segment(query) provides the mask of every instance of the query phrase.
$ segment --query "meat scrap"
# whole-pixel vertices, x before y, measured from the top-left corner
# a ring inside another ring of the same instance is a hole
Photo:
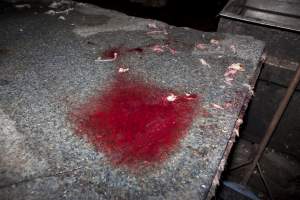
[[[130,70],[128,69],[130,68],[126,68],[120,67],[118,71],[120,73],[124,73]]]
[[[62,20],[66,20],[67,19],[63,16],[59,16],[58,19]]]
[[[215,45],[219,45],[219,41],[220,40],[212,39],[211,38],[210,43]]]
[[[44,13],[50,15],[55,15],[57,13],[53,10],[49,10]]]
[[[149,23],[148,26],[149,28],[154,29],[158,29],[158,27],[156,23]]]
[[[158,27],[156,23],[150,23],[148,24],[148,28],[149,28],[152,30],[146,33],[147,34],[163,34],[167,35],[168,33],[166,29],[162,28],[162,30],[159,26]]]
[[[245,66],[243,64],[237,63],[235,63],[231,65],[227,68],[230,69],[231,69],[239,71],[245,71]]]
[[[237,72],[237,70],[233,69],[229,69],[225,72],[224,76],[227,77],[233,78],[231,77],[234,76]]]
[[[162,46],[160,45],[155,45],[149,48],[151,49],[151,50],[157,53],[161,53],[165,51],[164,50]]]
[[[202,43],[198,43],[197,45],[196,43],[196,48],[199,49],[203,50],[207,48],[207,45]]]
[[[233,80],[234,80],[235,77],[238,72],[242,72],[245,71],[245,66],[242,64],[238,63],[234,63],[229,66],[224,74],[225,79],[225,83],[229,84],[230,85],[231,85]]]
[[[173,53],[173,55],[177,53],[177,51],[173,48],[172,48],[168,45],[162,45],[156,44],[158,45],[155,45],[149,48],[151,49],[151,50],[157,53],[161,53],[165,51],[166,50],[168,50],[172,55]]]
[[[221,106],[217,104],[213,103],[211,104],[213,108],[224,110],[225,109]]]
[[[166,99],[168,100],[166,101],[172,102],[176,100],[177,98],[178,97],[173,94],[169,94],[171,95],[168,95]]]
[[[118,53],[116,52],[113,53],[113,58],[111,58],[103,59],[101,56],[96,59],[95,61],[98,62],[111,62],[116,60],[118,55]]]
[[[211,67],[205,60],[201,58],[200,60],[199,58],[199,60],[201,64],[210,68]]]
[[[233,131],[238,138],[239,136],[239,129],[240,125],[244,122],[243,121],[240,117],[236,122],[235,126]]]

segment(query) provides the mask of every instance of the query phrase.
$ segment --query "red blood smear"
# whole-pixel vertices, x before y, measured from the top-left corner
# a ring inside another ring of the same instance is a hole
[[[184,94],[180,95],[173,91],[163,89],[135,78],[123,74],[117,76],[115,80],[110,87],[99,96],[92,99],[81,107],[78,112],[74,112],[72,116],[76,116],[76,130],[78,134],[87,135],[91,143],[95,145],[96,149],[104,153],[111,162],[116,165],[121,165],[129,167],[135,167],[139,165],[150,165],[165,160],[176,146],[181,138],[186,134],[188,129],[191,124],[199,103],[199,97],[194,94],[188,96]],[[173,101],[168,101],[166,96],[173,94],[178,97]]]
[[[119,48],[113,48],[108,50],[107,50],[103,52],[101,57],[103,58],[101,59],[112,59],[116,56],[113,54],[117,53],[119,55],[121,51]]]
[[[143,49],[139,47],[135,48],[129,49],[127,49],[127,52],[135,52],[142,53],[143,51]]]
[[[101,56],[102,59],[113,59],[115,57],[114,54],[117,53],[118,57],[125,54],[129,52],[129,53],[132,52],[143,53],[143,49],[138,47],[136,48],[128,48],[122,47],[118,47],[116,48],[112,48],[104,51]]]

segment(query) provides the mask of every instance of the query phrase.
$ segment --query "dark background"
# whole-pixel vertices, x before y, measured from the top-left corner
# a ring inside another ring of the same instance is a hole
[[[146,5],[142,3],[134,3],[128,0],[82,0],[82,2],[92,3],[101,7],[120,11],[129,15],[138,17],[156,19],[167,23],[171,25],[189,27],[205,31],[216,31],[218,23],[218,14],[226,4],[228,0],[174,0],[168,0],[165,6],[158,7],[154,7],[150,4]]]

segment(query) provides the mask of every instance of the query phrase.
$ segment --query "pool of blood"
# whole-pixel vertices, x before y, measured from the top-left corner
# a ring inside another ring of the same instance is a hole
[[[168,89],[163,89],[152,84],[144,82],[141,78],[137,78],[131,77],[127,74],[118,74],[116,78],[108,88],[98,96],[93,97],[71,114],[75,127],[76,133],[80,135],[86,135],[89,141],[95,146],[96,150],[103,152],[112,164],[130,167],[134,167],[145,164],[149,165],[162,162],[170,155],[178,144],[181,138],[185,136],[196,114],[200,103],[199,96],[195,94],[187,95],[185,93],[181,94]],[[172,99],[166,98],[171,95],[177,97]]]

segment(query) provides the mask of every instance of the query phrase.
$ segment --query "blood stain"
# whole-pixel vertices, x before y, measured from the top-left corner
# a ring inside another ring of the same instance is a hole
[[[104,59],[114,59],[115,55],[116,52],[118,56],[119,55],[121,51],[121,49],[119,48],[111,48],[113,49],[109,49],[103,52],[101,58]]]
[[[144,49],[143,51],[143,48],[138,47],[136,48],[127,49],[127,52],[134,52],[143,53]]]
[[[101,56],[102,59],[114,59],[115,55],[116,52],[118,56],[119,57],[127,53],[137,52],[138,53],[143,53],[143,48],[138,47],[134,48],[118,47],[113,47],[115,48],[108,49],[103,52]]]
[[[175,91],[161,88],[133,76],[122,74],[118,74],[110,86],[100,95],[89,99],[87,103],[82,105],[75,111],[71,113],[72,119],[75,125],[75,130],[78,135],[86,135],[89,141],[95,146],[96,150],[103,152],[106,157],[115,166],[123,166],[131,168],[135,168],[140,165],[150,165],[160,163],[167,159],[174,149],[179,143],[180,139],[187,134],[188,129],[197,113],[200,101],[199,95],[194,94],[188,95],[179,93]],[[168,101],[167,97],[171,95],[176,95],[175,101]]]

